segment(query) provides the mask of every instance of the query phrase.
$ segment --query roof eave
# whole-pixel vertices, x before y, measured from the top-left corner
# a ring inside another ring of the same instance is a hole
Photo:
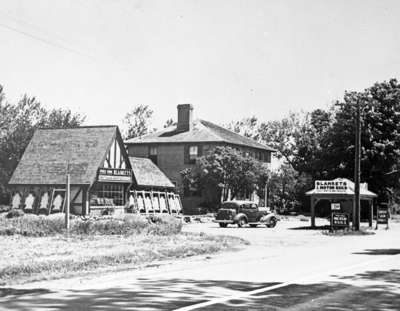
[[[277,152],[278,151],[274,149],[267,146],[260,146],[258,147],[252,146],[245,144],[234,143],[224,140],[190,140],[186,141],[141,141],[129,142],[125,141],[124,144],[127,145],[139,145],[160,144],[180,144],[201,143],[223,143],[233,145],[246,147],[256,149],[264,150],[273,153]]]

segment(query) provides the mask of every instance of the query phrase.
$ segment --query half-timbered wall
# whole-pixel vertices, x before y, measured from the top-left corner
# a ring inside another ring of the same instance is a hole
[[[111,168],[126,169],[127,167],[126,163],[121,151],[121,148],[116,139],[115,138],[106,156],[106,158],[103,165],[104,168]]]
[[[13,187],[11,202],[13,208],[19,208],[24,210],[25,212],[37,214],[47,214],[55,212],[61,212],[57,208],[64,206],[65,194],[65,185],[43,185],[39,186],[17,186]],[[86,195],[87,187],[81,186],[71,186],[71,190],[70,207],[71,213],[79,215],[85,214]],[[15,206],[18,200],[19,200],[18,206]]]

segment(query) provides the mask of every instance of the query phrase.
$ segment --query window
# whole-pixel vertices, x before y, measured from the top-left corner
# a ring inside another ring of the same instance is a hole
[[[152,161],[153,163],[157,165],[158,159],[158,150],[157,146],[150,146],[149,149],[149,157]]]
[[[191,163],[195,163],[196,160],[198,156],[198,146],[190,146],[189,149],[189,162]]]
[[[262,155],[262,161],[265,162],[270,163],[271,161],[271,153],[269,152],[263,152]]]
[[[124,193],[124,185],[115,183],[113,184],[97,183],[91,194],[91,205],[110,206],[122,206],[125,204]]]
[[[149,152],[150,155],[157,155],[158,151],[156,146],[151,146]]]
[[[203,145],[199,144],[201,145],[185,145],[184,148],[184,164],[195,164],[197,159],[202,156],[203,152]]]

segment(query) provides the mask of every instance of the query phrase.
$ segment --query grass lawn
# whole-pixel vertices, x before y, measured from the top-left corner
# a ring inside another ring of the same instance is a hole
[[[247,242],[239,238],[224,236],[211,236],[203,234],[185,233],[180,233],[168,236],[143,234],[126,236],[107,235],[73,236],[68,238],[63,235],[59,235],[47,237],[26,237],[18,235],[10,236],[0,236],[0,285],[64,277],[101,270],[101,271],[139,268],[155,261],[187,257],[196,255],[213,253],[225,250],[233,250],[243,247]]]

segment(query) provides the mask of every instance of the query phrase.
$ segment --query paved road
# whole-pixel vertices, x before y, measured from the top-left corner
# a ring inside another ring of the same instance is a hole
[[[390,230],[379,229],[376,235],[335,237],[322,235],[319,231],[293,229],[309,224],[290,220],[279,223],[275,229],[261,228],[220,228],[212,223],[187,225],[184,230],[191,232],[206,232],[212,234],[224,234],[240,236],[250,241],[251,245],[241,251],[208,256],[203,256],[171,263],[167,263],[140,271],[119,272],[100,276],[32,283],[27,285],[4,289],[0,293],[0,309],[27,310],[167,310],[367,310],[400,310],[400,224],[394,224]]]

